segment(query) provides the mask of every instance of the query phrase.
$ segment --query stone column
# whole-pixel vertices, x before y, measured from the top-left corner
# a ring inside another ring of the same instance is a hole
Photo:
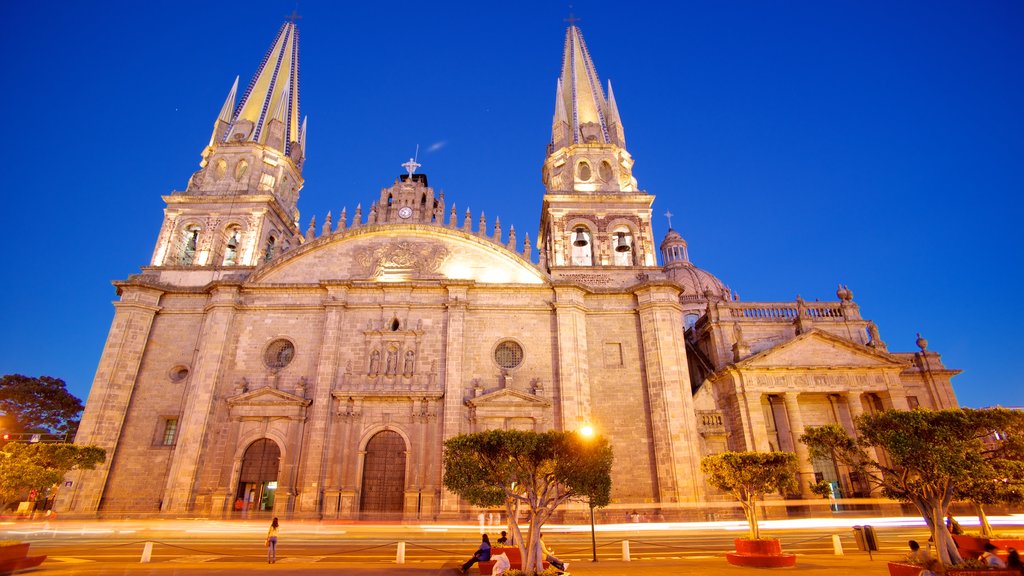
[[[300,474],[298,489],[299,493],[298,512],[305,515],[322,513],[321,496],[325,487],[325,470],[330,444],[330,430],[335,417],[331,409],[333,405],[332,390],[338,372],[342,325],[347,298],[347,286],[329,286],[323,305],[326,311],[315,382],[312,393],[313,397],[311,418],[306,426],[307,432],[304,449],[306,453]]]
[[[584,300],[585,291],[576,287],[555,287],[555,310],[557,330],[557,353],[559,364],[559,378],[556,385],[559,395],[557,400],[561,409],[555,428],[572,432],[591,419],[587,336],[586,331],[586,310]]]
[[[75,443],[82,445],[95,445],[107,451],[106,461],[92,470],[71,472],[66,479],[72,483],[70,488],[61,487],[54,508],[59,512],[82,513],[95,513],[107,482],[116,449],[134,390],[139,369],[154,318],[160,309],[158,305],[163,292],[149,287],[120,285],[121,299],[114,304],[115,313],[88,398]]]
[[[218,285],[212,289],[200,333],[202,337],[196,354],[195,368],[191,377],[182,416],[179,435],[165,489],[162,511],[174,513],[186,513],[191,511],[198,466],[207,433],[207,427],[223,362],[234,317],[238,290],[238,285]]]
[[[861,398],[861,393],[858,391],[851,391],[846,393],[847,403],[850,411],[851,419],[853,423],[853,430],[850,431],[851,435],[857,437],[856,422],[856,418],[864,414],[865,412]],[[864,449],[870,458],[879,461],[879,455],[875,448],[869,447]],[[872,495],[876,496],[880,494],[880,488],[873,486],[870,489]]]
[[[446,344],[444,360],[444,380],[443,385],[445,391],[442,430],[442,442],[462,432],[465,417],[463,379],[463,357],[465,349],[465,319],[467,307],[468,284],[448,285]],[[441,500],[441,514],[456,514],[459,510],[459,497],[447,490],[443,490]]]
[[[799,437],[804,434],[804,426],[798,402],[798,392],[785,392],[784,400],[795,452],[799,461],[799,472],[798,477],[800,492],[803,498],[813,498],[814,494],[810,489],[810,484],[814,482],[815,476],[813,465],[810,460],[809,450],[806,445],[799,441]]]
[[[685,352],[682,312],[678,299],[678,288],[671,285],[648,284],[637,291],[639,317],[653,437],[659,492],[659,502],[698,501],[702,496],[702,478],[699,468],[699,439]]]

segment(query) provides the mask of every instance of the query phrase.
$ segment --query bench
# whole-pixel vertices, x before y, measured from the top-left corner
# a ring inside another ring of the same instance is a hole
[[[478,562],[479,572],[482,575],[490,575],[496,562],[493,558],[502,553],[506,554],[510,563],[510,569],[522,570],[522,560],[519,549],[516,545],[512,547],[492,547],[491,552],[491,560]],[[546,561],[542,563],[545,569],[550,565]]]

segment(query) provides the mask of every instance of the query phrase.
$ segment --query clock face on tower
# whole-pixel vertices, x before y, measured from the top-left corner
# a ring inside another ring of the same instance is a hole
[[[398,212],[399,216],[404,219],[411,217],[413,211],[410,207],[406,206],[401,208]]]

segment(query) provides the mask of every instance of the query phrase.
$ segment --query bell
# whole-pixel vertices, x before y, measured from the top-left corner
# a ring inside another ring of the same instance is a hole
[[[631,250],[631,248],[625,237],[625,233],[619,232],[617,235],[617,240],[615,248],[615,252],[627,252]]]
[[[585,230],[582,226],[575,229],[575,235],[573,245],[577,247],[582,247],[588,245],[588,241],[585,235]]]

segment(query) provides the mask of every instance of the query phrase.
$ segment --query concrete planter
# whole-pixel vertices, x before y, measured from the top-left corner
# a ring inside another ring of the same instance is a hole
[[[731,564],[739,566],[764,568],[777,567],[790,567],[795,565],[796,556],[792,554],[786,554],[781,551],[781,545],[778,539],[762,539],[754,540],[741,538],[733,540],[736,547],[736,553],[726,553],[727,561]]]
[[[1019,575],[1019,571],[1008,569],[980,569],[976,568],[962,569],[953,567],[946,569],[945,574],[948,576],[988,576]],[[890,576],[918,576],[923,568],[920,565],[902,562],[888,562],[888,567]]]
[[[30,544],[26,543],[16,543],[18,544],[0,545],[0,574],[7,574],[19,570],[31,568],[38,566],[46,559],[46,555],[31,557],[27,556]]]
[[[1024,539],[1006,538],[986,538],[978,536],[962,535],[952,535],[953,538],[962,556],[969,558],[978,558],[985,550],[985,544],[990,543],[998,548],[997,554],[1005,559],[1008,548],[1014,548],[1020,550],[1024,550]]]

